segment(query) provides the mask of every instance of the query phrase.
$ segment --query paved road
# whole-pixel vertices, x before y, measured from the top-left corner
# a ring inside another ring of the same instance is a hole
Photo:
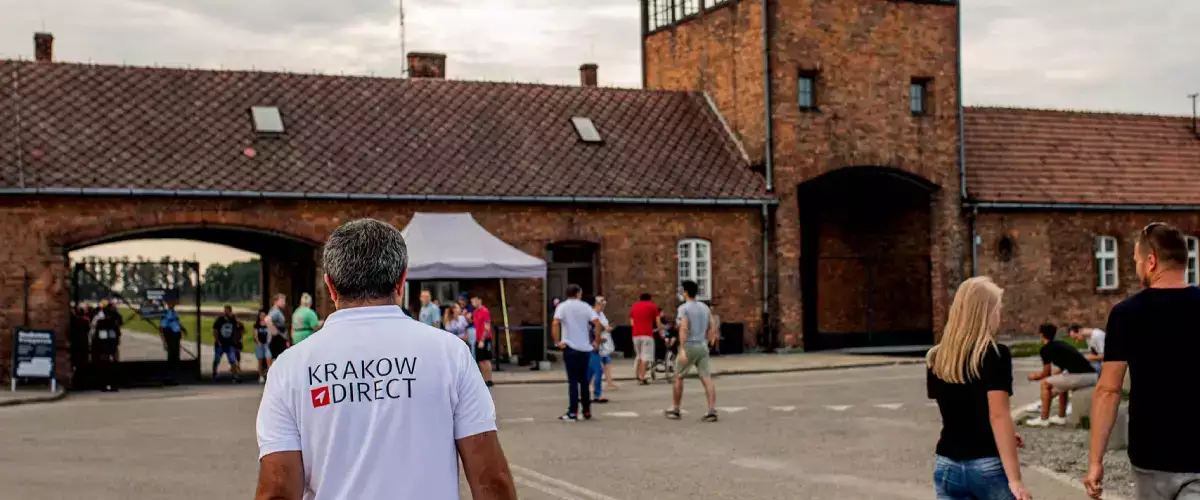
[[[564,409],[565,385],[519,385],[495,387],[503,444],[513,466],[522,498],[548,500],[679,499],[846,499],[931,499],[931,449],[940,426],[937,410],[924,399],[923,370],[919,365],[833,371],[727,377],[717,380],[722,421],[713,425],[697,421],[704,408],[699,382],[688,381],[684,407],[690,413],[678,422],[663,420],[660,410],[669,404],[669,386],[638,387],[628,384],[611,394],[612,404],[597,407],[597,421],[568,424],[554,420]],[[256,448],[253,427],[259,392],[257,387],[208,386],[78,395],[58,404],[0,408],[0,479],[6,498],[173,499],[250,498],[254,487]],[[1064,499],[1084,498],[1078,490],[1027,468],[1025,478],[1037,498]],[[1018,403],[1033,400],[1037,387],[1018,382]]]

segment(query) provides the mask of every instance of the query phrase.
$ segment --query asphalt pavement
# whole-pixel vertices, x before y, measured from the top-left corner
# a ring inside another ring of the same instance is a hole
[[[645,387],[626,382],[608,395],[612,403],[595,406],[593,422],[565,423],[555,419],[565,411],[566,386],[554,384],[512,385],[494,387],[502,441],[514,472],[521,498],[552,500],[675,499],[932,499],[931,469],[940,421],[936,407],[925,399],[923,367],[918,365],[723,377],[717,379],[719,423],[700,422],[705,406],[699,381],[687,381],[683,421],[667,421],[661,413],[670,403],[670,388],[665,382]],[[252,498],[256,476],[254,420],[261,388],[243,385],[130,390],[115,394],[80,394],[58,403],[0,408],[0,481],[3,498],[175,499]],[[1026,467],[1024,479],[1036,498],[1068,500],[1085,497],[1077,486]],[[1020,377],[1035,366],[1018,363],[1016,405],[1035,400],[1037,388]]]

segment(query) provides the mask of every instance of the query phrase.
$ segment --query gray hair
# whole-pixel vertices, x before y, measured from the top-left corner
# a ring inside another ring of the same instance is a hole
[[[408,264],[407,247],[400,231],[393,226],[381,221],[367,218],[347,222],[336,229],[325,244],[323,254],[323,266],[337,294],[346,300],[355,301],[379,299],[391,296],[400,282]]]

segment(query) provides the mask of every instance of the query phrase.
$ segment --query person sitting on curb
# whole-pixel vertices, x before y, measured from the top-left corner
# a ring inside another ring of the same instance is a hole
[[[1039,353],[1044,363],[1043,371],[1029,374],[1028,381],[1041,381],[1041,416],[1024,422],[1026,426],[1043,427],[1051,425],[1065,425],[1070,392],[1096,385],[1098,376],[1093,366],[1079,351],[1069,344],[1055,339],[1057,327],[1051,324],[1043,324],[1040,328],[1043,345]],[[1059,399],[1058,417],[1050,417],[1050,404],[1056,394]],[[1052,373],[1052,366],[1060,368]]]
[[[1101,370],[1102,363],[1104,359],[1105,341],[1106,335],[1105,331],[1097,328],[1085,328],[1078,324],[1074,324],[1069,327],[1068,331],[1069,337],[1078,342],[1086,342],[1088,347],[1088,353],[1083,356],[1092,363],[1098,374]]]

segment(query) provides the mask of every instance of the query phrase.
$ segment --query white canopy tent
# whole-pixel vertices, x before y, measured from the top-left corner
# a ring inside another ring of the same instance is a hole
[[[408,280],[473,279],[499,279],[506,343],[510,357],[512,356],[504,283],[504,279],[543,279],[543,296],[545,293],[546,261],[527,254],[491,234],[468,213],[416,213],[402,232],[408,251]]]

